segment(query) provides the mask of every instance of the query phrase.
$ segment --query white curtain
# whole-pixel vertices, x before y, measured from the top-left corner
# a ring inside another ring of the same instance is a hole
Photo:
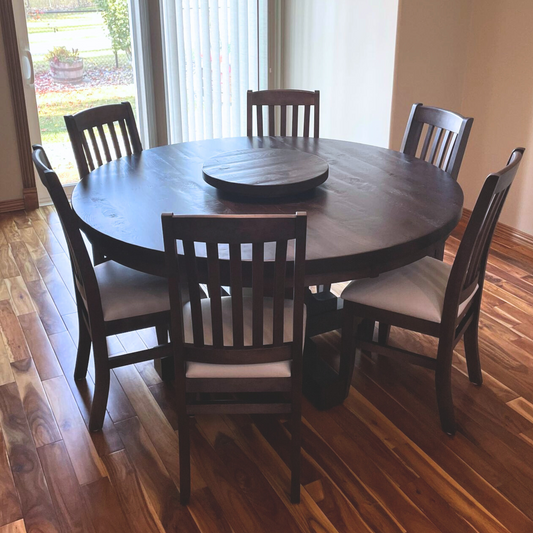
[[[248,89],[267,89],[267,0],[163,0],[163,43],[165,68],[166,99],[169,143],[246,135],[246,93]]]

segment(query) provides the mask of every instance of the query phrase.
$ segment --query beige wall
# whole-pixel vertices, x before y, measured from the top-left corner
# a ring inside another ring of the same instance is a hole
[[[486,176],[504,166],[512,149],[517,146],[525,146],[527,150],[521,170],[512,189],[500,220],[504,223],[528,233],[533,234],[533,76],[533,33],[530,28],[533,21],[533,0],[400,0],[391,126],[390,147],[399,149],[410,107],[415,101],[450,109],[475,118],[459,179],[465,193],[465,207],[472,208]]]
[[[18,150],[16,137],[15,122],[11,101],[11,97],[6,62],[2,31],[0,26],[0,163],[0,202],[8,200],[21,199],[23,195],[23,189],[21,172],[18,157]]]
[[[388,146],[389,136],[398,0],[282,0],[282,11],[281,88],[321,90],[320,136],[355,141],[384,146]]]
[[[400,0],[399,4],[394,83],[392,107],[390,147],[399,150],[407,121],[413,103],[421,103],[458,111],[461,106],[466,63],[465,59],[466,55],[471,6],[471,0]]]
[[[513,148],[517,146],[526,146],[526,154],[519,174],[511,190],[501,218],[501,222],[533,235],[533,0],[473,0],[473,6],[465,82],[461,112],[474,118],[474,123],[463,165],[461,182],[466,196],[465,206],[472,207],[486,175],[502,167]]]

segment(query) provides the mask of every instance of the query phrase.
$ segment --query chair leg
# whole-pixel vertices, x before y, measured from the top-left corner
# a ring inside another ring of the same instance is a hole
[[[79,333],[77,354],[74,375],[74,380],[81,380],[85,378],[87,371],[90,354],[91,342],[91,337],[85,322],[79,311],[78,315]]]
[[[293,405],[293,411],[291,415],[291,495],[291,501],[293,504],[300,503],[300,481],[301,459],[301,407]],[[300,403],[298,399],[296,403]]]
[[[108,354],[106,341],[105,337],[92,345],[94,349],[95,371],[95,387],[89,422],[89,430],[94,432],[101,430],[103,426],[109,393],[110,379],[110,369],[108,363]]]
[[[174,371],[174,360],[172,356],[168,356],[154,361],[154,365],[157,372],[160,376],[163,381],[170,381],[174,380],[175,376]],[[156,333],[158,344],[167,344],[169,341],[168,333],[169,329],[167,325],[157,325],[156,328]]]
[[[439,347],[439,351],[437,357],[437,365],[435,374],[435,378],[437,401],[442,430],[449,435],[454,435],[456,431],[455,417],[452,394],[451,373],[451,366],[452,348],[450,344],[449,349]]]
[[[355,345],[355,319],[353,315],[350,311],[349,305],[346,301],[343,312],[343,323],[342,330],[341,349],[339,371],[339,378],[340,382],[339,387],[343,389],[343,400],[347,397],[349,393],[355,362],[355,354],[356,350]]]
[[[471,324],[465,332],[463,338],[468,371],[469,376],[469,380],[477,385],[482,385],[483,380],[479,355],[478,336],[478,317],[475,317]]]
[[[375,322],[367,319],[363,319],[360,323],[357,330],[357,338],[361,340],[371,342],[374,340]],[[361,350],[361,353],[364,353],[368,358],[372,359],[373,357],[372,352],[365,350],[366,351]]]
[[[190,435],[189,420],[186,414],[185,405],[179,406],[178,419],[179,449],[180,484],[180,501],[183,506],[188,504],[190,497],[191,470],[190,463]],[[182,402],[186,402],[184,398]]]

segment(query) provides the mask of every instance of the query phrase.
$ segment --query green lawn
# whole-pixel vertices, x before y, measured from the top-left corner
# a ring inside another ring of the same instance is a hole
[[[84,109],[105,104],[118,103],[128,100],[135,106],[135,89],[133,85],[120,85],[116,86],[110,86],[83,88],[76,89],[66,92],[55,92],[39,93],[38,98],[39,114],[43,143],[68,142],[68,135],[65,128],[64,115],[71,114]]]
[[[133,84],[125,83],[123,79],[115,83],[95,80],[100,71],[95,74],[93,69],[107,69],[113,71],[111,77],[115,80],[115,59],[105,25],[99,12],[87,12],[44,14],[37,19],[30,17],[27,21],[31,48],[36,76],[36,85],[42,141],[63,183],[71,183],[77,180],[77,173],[63,117],[81,110],[100,105],[130,101],[135,108],[135,88]],[[62,86],[52,84],[47,76],[43,77],[49,70],[49,64],[44,58],[48,51],[57,46],[78,49],[83,60],[85,72],[93,70],[90,81],[86,76],[85,82],[78,85]],[[119,67],[126,69],[131,67],[124,52],[119,52]]]
[[[29,35],[34,63],[35,72],[44,72],[48,70],[48,62],[44,59],[48,51],[57,46],[64,46],[70,49],[78,49],[87,68],[91,65],[111,67],[115,65],[115,58],[111,48],[111,44],[100,12],[91,12],[63,13],[42,14],[36,19],[30,17],[27,21]],[[119,62],[120,66],[126,66],[128,61],[124,52],[119,52]]]

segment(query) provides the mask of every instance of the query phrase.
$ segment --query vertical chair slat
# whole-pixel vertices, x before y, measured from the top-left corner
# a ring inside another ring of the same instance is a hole
[[[87,130],[89,133],[89,135],[93,149],[95,155],[98,163],[98,166],[101,166],[103,163],[101,156],[99,147],[92,127]]]
[[[306,104],[304,114],[304,131],[303,136],[305,137],[309,137],[310,123],[310,106]]]
[[[221,299],[220,268],[218,250],[218,244],[214,243],[206,243],[208,263],[208,286],[211,305],[211,318],[213,342],[213,346],[221,348],[224,346],[223,331],[223,323]]]
[[[455,133],[453,133],[449,145],[445,160],[442,166],[443,171],[449,172],[449,166],[451,161],[451,157],[454,150],[455,144],[457,141],[458,135]]]
[[[80,139],[89,167],[91,171],[95,169],[95,167],[91,152],[86,139],[84,131],[80,131]]]
[[[447,153],[448,149],[448,147],[452,132],[448,130],[446,130],[439,150],[439,154],[438,155],[435,163],[437,167],[442,168],[442,164],[446,153]]]
[[[263,345],[263,339],[264,319],[263,315],[264,301],[264,243],[253,243],[252,248],[252,310],[252,341],[255,348]]]
[[[124,145],[127,153],[127,155],[132,155],[132,151],[130,143],[126,126],[124,119],[120,119],[119,121],[119,125],[122,132]]]
[[[287,106],[285,105],[281,105],[280,108],[281,108],[280,112],[281,116],[281,122],[280,135],[282,136],[286,136],[287,126],[286,128],[287,120]]]
[[[198,280],[197,264],[194,242],[190,241],[183,241],[184,259],[188,281],[190,304],[193,332],[193,339],[195,347],[204,345],[203,319],[202,314],[201,305],[200,288]]]
[[[257,107],[256,105],[257,117],[257,134],[258,136],[262,136],[264,135],[263,130],[263,110],[262,106],[258,105]]]
[[[121,158],[122,156],[119,143],[118,140],[115,129],[115,126],[113,122],[110,122],[107,124],[109,129],[113,144],[115,152],[117,158]]]
[[[479,236],[475,244],[474,250],[471,261],[471,265],[468,278],[469,285],[479,270],[481,260],[484,254],[488,239],[498,218],[500,210],[505,198],[504,193],[497,193],[494,197],[491,205],[479,233]]]
[[[319,120],[320,108],[319,95],[319,91],[315,91],[314,122],[314,136],[315,138],[319,138]]]
[[[241,244],[230,244],[230,283],[232,307],[233,347],[244,347],[243,306],[242,281]]]
[[[247,90],[247,136],[250,136],[249,137],[253,135],[253,107],[252,102],[253,98],[251,90]],[[259,136],[259,131],[258,134]]]
[[[106,136],[103,128],[102,125],[98,125],[97,127],[98,133],[99,131],[100,140],[103,146],[106,159],[107,162],[110,162],[112,160]]]
[[[275,134],[275,109],[274,105],[270,105],[269,104],[268,109],[269,128],[268,135],[270,136],[274,136]]]
[[[421,159],[425,160],[427,155],[428,150],[432,135],[434,130],[434,126],[432,125],[428,125],[427,133],[425,138],[420,156]]]
[[[436,131],[428,160],[431,164],[435,164],[435,159],[439,145],[440,141],[441,141],[444,130],[442,128],[438,128]]]
[[[287,241],[276,241],[274,285],[273,318],[273,343],[275,346],[283,344],[284,320],[285,281],[286,271]]]
[[[297,135],[298,137],[298,108],[297,104],[292,106],[293,111],[292,116],[292,136],[296,137]]]

